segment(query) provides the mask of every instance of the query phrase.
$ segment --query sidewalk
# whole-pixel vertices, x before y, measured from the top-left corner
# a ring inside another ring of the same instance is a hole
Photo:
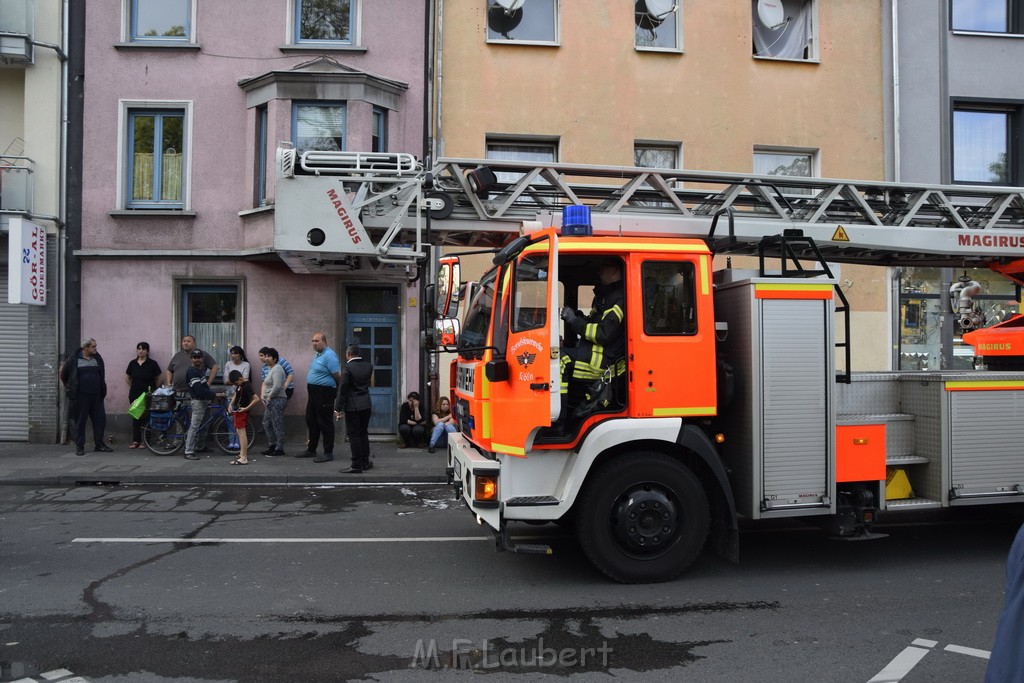
[[[445,483],[445,450],[439,449],[432,455],[422,448],[399,449],[393,437],[385,442],[370,442],[374,468],[357,475],[340,474],[339,470],[350,466],[350,450],[343,439],[336,444],[334,462],[314,463],[311,458],[298,459],[291,457],[305,449],[301,443],[287,444],[285,457],[268,458],[259,454],[266,444],[259,440],[247,466],[231,466],[232,456],[224,455],[214,448],[196,461],[185,460],[182,451],[172,456],[158,456],[145,449],[129,449],[127,443],[114,443],[112,453],[95,452],[88,447],[84,456],[75,456],[75,445],[40,445],[17,443],[0,443],[0,484],[62,485],[93,484],[149,484],[230,485],[299,485],[357,483]]]

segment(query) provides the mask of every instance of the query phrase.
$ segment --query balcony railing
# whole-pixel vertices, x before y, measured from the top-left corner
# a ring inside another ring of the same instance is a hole
[[[30,214],[33,210],[33,185],[34,163],[32,159],[22,156],[0,156],[0,212],[7,213]]]
[[[13,67],[24,66],[32,63],[33,59],[34,17],[35,17],[34,0],[0,0],[0,66]]]

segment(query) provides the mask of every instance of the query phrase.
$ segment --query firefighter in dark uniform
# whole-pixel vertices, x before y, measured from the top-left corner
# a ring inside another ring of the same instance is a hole
[[[604,376],[611,364],[611,377],[617,377],[625,373],[625,296],[623,279],[623,263],[617,258],[611,257],[601,261],[598,266],[599,284],[595,286],[593,305],[589,316],[580,316],[572,308],[564,307],[560,315],[565,324],[566,334],[571,333],[580,336],[576,347],[564,349],[561,359],[562,381],[563,404],[563,416],[574,409],[579,402],[587,399],[587,388]]]

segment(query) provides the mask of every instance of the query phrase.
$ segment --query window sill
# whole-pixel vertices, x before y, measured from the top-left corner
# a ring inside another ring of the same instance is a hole
[[[272,212],[276,209],[274,204],[267,204],[269,205],[243,210],[238,212],[238,216],[243,218],[264,213]]]
[[[556,41],[539,41],[517,40],[494,39],[488,38],[486,41],[487,44],[496,45],[522,46],[533,47],[560,47],[560,42]]]
[[[774,62],[820,64],[821,63],[819,58],[809,59],[800,59],[784,58],[756,55],[752,55],[753,59],[761,61]]]
[[[961,29],[951,29],[951,33],[955,35],[971,36],[978,37],[1013,38],[1019,39],[1024,38],[1024,34],[1015,32],[1001,32],[979,31],[973,31]]]
[[[190,51],[198,51],[202,49],[202,44],[190,42],[170,43],[172,42],[164,43],[139,41],[137,42],[114,43],[114,48],[118,50],[151,50]]]
[[[684,50],[682,48],[648,47],[634,46],[635,52],[652,53],[658,53],[678,55],[684,54]]]
[[[287,53],[293,52],[297,53],[306,52],[322,53],[325,52],[368,52],[365,46],[343,44],[323,43],[310,43],[308,44],[291,44],[281,45],[277,48],[282,52]]]
[[[133,210],[122,209],[109,211],[109,215],[113,218],[180,218],[193,219],[197,217],[197,211],[147,209]]]

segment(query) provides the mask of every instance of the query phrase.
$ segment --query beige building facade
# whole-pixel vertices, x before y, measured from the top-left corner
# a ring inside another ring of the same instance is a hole
[[[755,0],[667,0],[588,2],[577,0],[442,0],[438,5],[435,29],[436,56],[432,123],[435,157],[529,159],[585,164],[670,167],[694,170],[884,180],[883,3],[879,0],[840,2],[781,0],[781,15],[767,11]],[[838,277],[852,305],[853,369],[888,369],[891,341],[887,269],[843,266]]]

